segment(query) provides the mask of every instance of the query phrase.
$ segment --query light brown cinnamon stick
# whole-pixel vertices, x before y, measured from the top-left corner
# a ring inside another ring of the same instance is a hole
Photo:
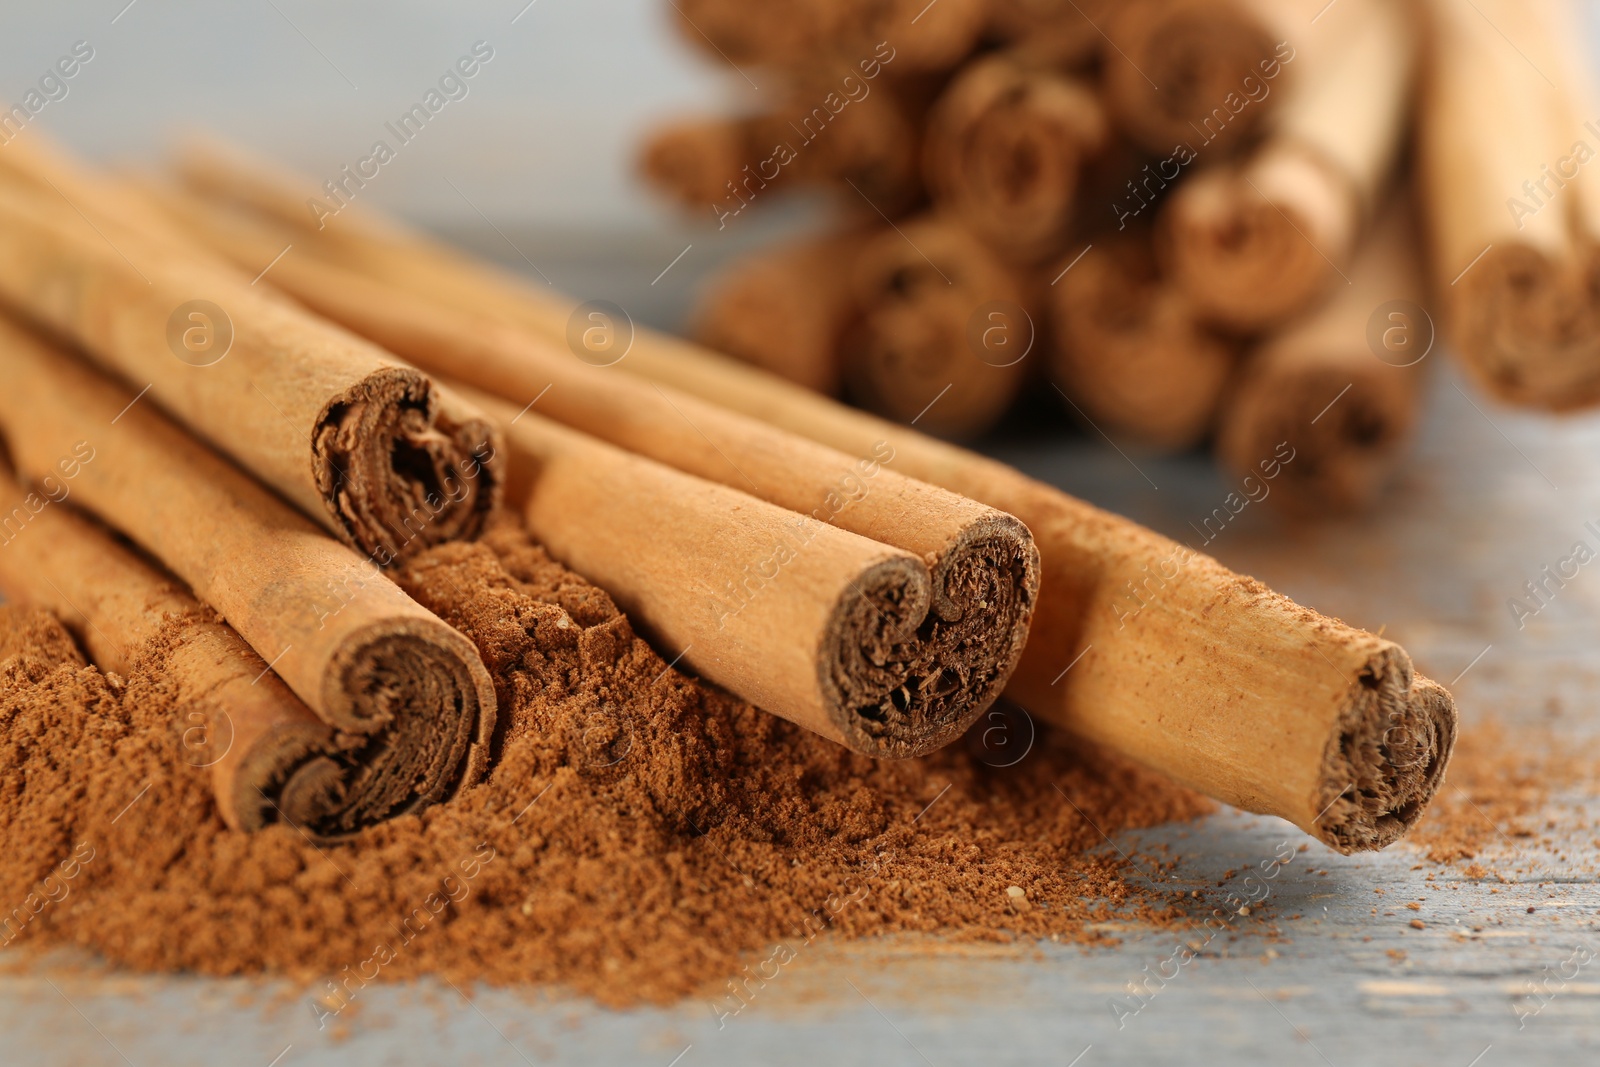
[[[1235,361],[1235,345],[1205,330],[1189,301],[1159,274],[1147,231],[1130,231],[1127,236],[1103,238],[1059,267],[1059,281],[1050,287],[1051,366],[1071,403],[1103,430],[1154,448],[1180,450],[1198,444],[1209,431]]]
[[[1296,61],[1294,75],[1266,126],[1266,141],[1240,164],[1204,170],[1175,190],[1161,217],[1172,276],[1206,319],[1237,332],[1259,332],[1281,323],[1310,306],[1341,278],[1355,255],[1359,236],[1377,208],[1376,199],[1396,163],[1410,103],[1417,45],[1412,9],[1386,0],[1355,0],[1328,8],[1308,30],[1319,42]]]
[[[1600,403],[1600,190],[1594,159],[1600,154],[1600,124],[1595,122],[1585,77],[1569,53],[1569,42],[1581,38],[1571,22],[1574,8],[1561,2],[1529,5],[1486,1],[1475,8],[1439,2],[1425,4],[1431,27],[1418,124],[1419,198],[1429,233],[1433,287],[1446,303],[1448,327],[1468,370],[1481,386],[1508,401],[1557,411]]]
[[[879,439],[895,443],[895,468],[1022,516],[1042,545],[1043,580],[1032,639],[1007,692],[1035,713],[1247,810],[1279,815],[1341,851],[1382,848],[1412,827],[1440,783],[1455,738],[1455,705],[1443,688],[1416,673],[1403,647],[1310,611],[1192,550],[1025,477],[1011,468],[846,407],[688,343],[640,330],[619,369],[845,451]],[[442,298],[489,321],[516,324],[546,338],[564,337],[571,304],[387,222],[356,216],[322,248],[327,254],[422,297]],[[251,203],[292,222],[300,212],[293,190],[248,167],[234,180],[227,156],[191,154],[185,171],[199,189]]]
[[[320,825],[325,819],[306,802],[328,767],[349,764],[351,743],[314,715],[233,629],[210,614],[180,585],[121,544],[100,525],[76,512],[68,501],[73,484],[58,467],[35,488],[26,488],[0,468],[0,510],[8,533],[0,550],[0,589],[8,599],[42,606],[64,621],[101,669],[127,676],[140,660],[176,686],[175,757],[209,770],[220,815],[231,828],[251,831],[278,821],[284,810],[292,822]],[[68,458],[68,470],[79,470],[88,448]]]
[[[692,315],[691,332],[703,343],[814,390],[835,396],[841,389],[839,342],[854,309],[851,278],[857,256],[873,232],[855,229],[783,243],[736,260],[713,278]]]
[[[1287,445],[1294,457],[1265,489],[1272,504],[1291,514],[1311,515],[1357,511],[1376,502],[1416,424],[1427,355],[1434,339],[1431,319],[1418,301],[1423,296],[1415,233],[1407,212],[1392,209],[1380,220],[1348,271],[1352,285],[1337,287],[1321,308],[1264,342],[1246,359],[1220,417],[1217,453],[1242,478],[1259,480],[1258,465]]]
[[[1105,24],[1118,0],[990,0],[990,33],[1030,60],[1070,68],[1086,65],[1099,56],[1105,40],[1098,26]]]
[[[62,458],[77,460],[69,485],[73,501],[109,521],[166,564],[236,631],[337,737],[332,750],[286,756],[294,768],[271,801],[280,817],[323,836],[336,836],[447,798],[482,776],[497,713],[493,685],[472,643],[410,599],[369,561],[327,537],[274,495],[188,437],[144,400],[8,323],[0,323],[0,364],[7,387],[0,391],[0,427],[20,473],[32,479],[63,476]],[[223,788],[230,798],[253,783],[248,778]],[[233,800],[241,825],[250,825],[255,817]]]
[[[952,616],[935,608],[934,582],[924,561],[908,553],[635,455],[495,398],[469,394],[506,425],[511,477],[526,495],[520,503],[530,531],[557,558],[605,589],[666,650],[677,651],[687,666],[745,699],[869,756],[899,758],[925,754],[957,738],[1001,692],[1019,650],[1004,648],[1006,620],[1021,605],[996,603]],[[868,488],[882,471],[877,457],[857,464],[856,481]]]
[[[1107,19],[1104,30],[1111,47],[1105,50],[1104,82],[1107,105],[1122,130],[1144,149],[1164,157],[1181,144],[1220,158],[1247,142],[1278,104],[1276,93],[1282,75],[1295,76],[1282,65],[1293,62],[1296,45],[1282,41],[1279,24],[1283,7],[1297,9],[1305,5],[1277,0],[1128,0]]]
[[[898,70],[920,72],[944,71],[958,66],[978,44],[988,21],[988,0],[943,0],[932,6],[921,0],[814,0],[835,13],[836,37],[831,43],[831,52],[847,61],[880,43],[889,46]],[[789,62],[803,64],[807,57],[797,56]]]
[[[22,315],[73,340],[106,369],[116,373],[267,482],[339,536],[383,564],[444,540],[476,536],[496,504],[498,483],[493,465],[481,461],[495,450],[489,427],[465,405],[438,393],[424,376],[370,344],[323,323],[202,253],[189,253],[179,240],[160,241],[117,219],[118,201],[67,203],[57,193],[0,183],[0,301]]]
[[[993,426],[1012,404],[1028,373],[1037,324],[1025,307],[1026,296],[1018,275],[961,226],[939,217],[922,217],[882,232],[862,250],[854,271],[855,318],[842,336],[840,360],[849,395],[864,407],[897,421],[917,424],[933,434],[954,438],[974,437]]]
[[[721,229],[748,207],[769,202],[787,188],[820,187],[839,190],[849,208],[863,209],[862,197],[884,213],[897,213],[916,201],[922,189],[917,160],[916,109],[888,78],[868,77],[853,68],[822,64],[789,87],[773,109],[751,115],[691,118],[667,124],[648,137],[640,154],[640,171],[647,181],[686,209],[699,211],[710,208]]]
[[[652,131],[640,150],[638,166],[643,179],[686,210],[699,211],[722,204],[730,195],[730,186],[744,178],[740,169],[758,161],[753,120],[741,117],[701,117],[670,122]]]
[[[1104,148],[1110,135],[1106,118],[1093,92],[1084,84],[1043,65],[998,53],[965,66],[947,87],[928,117],[923,164],[928,186],[941,210],[960,220],[975,236],[1017,260],[1034,261],[1058,250],[1073,220],[1080,167]]]

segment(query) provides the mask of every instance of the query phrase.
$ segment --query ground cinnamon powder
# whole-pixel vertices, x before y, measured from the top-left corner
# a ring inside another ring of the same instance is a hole
[[[503,724],[490,777],[452,802],[372,828],[345,843],[320,847],[289,826],[248,835],[227,831],[214,810],[206,768],[227,739],[176,704],[160,636],[144,650],[126,681],[89,666],[53,617],[0,607],[0,940],[13,951],[78,944],[132,970],[279,974],[310,983],[322,1010],[338,1015],[367,983],[437,973],[458,982],[553,984],[612,1005],[675,1000],[784,963],[811,940],[921,931],[955,939],[1104,939],[1090,924],[1122,915],[1177,922],[1177,893],[1133,889],[1104,834],[1200,816],[1213,805],[1151,773],[1059,737],[1018,714],[991,713],[961,742],[922,760],[883,762],[857,755],[669,668],[601,591],[552,561],[518,526],[500,526],[479,543],[432,548],[396,576],[413,596],[473,639],[496,681]]]

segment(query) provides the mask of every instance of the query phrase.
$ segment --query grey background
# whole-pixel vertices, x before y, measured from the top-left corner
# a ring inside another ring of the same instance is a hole
[[[74,958],[67,969],[0,970],[0,1063],[170,1064],[493,1063],[745,1064],[1174,1063],[1437,1064],[1594,1063],[1600,1040],[1600,964],[1591,964],[1520,1030],[1531,983],[1585,944],[1600,952],[1593,813],[1580,794],[1550,804],[1548,839],[1500,840],[1482,859],[1507,881],[1467,882],[1448,870],[1429,883],[1412,846],[1346,860],[1314,844],[1280,877],[1269,903],[1214,944],[1120,1030],[1107,1002],[1174,949],[1173,934],[1122,928],[1120,949],[930,946],[929,942],[815,945],[722,1030],[705,1002],[619,1013],[537,990],[458,990],[441,983],[370,989],[337,1031],[318,1031],[303,992],[271,982],[128,976]],[[672,325],[704,272],[737,250],[815,218],[814,203],[746,216],[724,233],[660,207],[629,177],[634,140],[652,119],[685,109],[747,106],[761,91],[686,49],[667,28],[666,0],[552,0],[427,4],[116,1],[8,6],[0,15],[0,101],[13,102],[74,40],[89,40],[97,56],[38,117],[39,127],[96,159],[154,160],[176,126],[205,126],[323,177],[352,161],[476,39],[493,44],[496,59],[361,196],[518,266],[533,260],[561,289],[619,301],[641,320]],[[1424,671],[1453,685],[1467,721],[1543,722],[1574,737],[1594,735],[1600,654],[1600,579],[1585,573],[1523,631],[1514,626],[1504,603],[1600,515],[1600,418],[1549,420],[1509,411],[1471,393],[1438,356],[1436,374],[1414,459],[1378,513],[1362,519],[1295,530],[1252,508],[1209,548],[1226,562],[1321,610],[1400,639]],[[1044,437],[1002,433],[987,447],[1062,486],[1179,537],[1230,490],[1205,459],[1123,456],[1046,412]],[[1304,838],[1282,822],[1234,814],[1142,836],[1179,854],[1178,885],[1214,884]],[[1383,912],[1413,897],[1425,900],[1422,932]],[[689,245],[681,261],[656,285],[650,281]]]

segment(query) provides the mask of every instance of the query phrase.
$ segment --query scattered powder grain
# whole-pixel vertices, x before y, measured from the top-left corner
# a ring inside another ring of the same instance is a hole
[[[961,940],[1101,940],[1089,924],[1121,916],[1176,923],[1183,913],[1162,892],[1132,889],[1102,834],[1200,816],[1210,803],[1118,759],[1073,745],[1016,715],[985,718],[966,741],[918,761],[877,762],[790,725],[668,667],[600,590],[556,564],[517,527],[501,526],[477,544],[436,547],[397,576],[413,596],[473,638],[496,681],[503,722],[490,777],[449,804],[369,829],[350,842],[320,849],[289,826],[247,835],[227,831],[213,809],[203,739],[179,719],[158,636],[125,681],[88,665],[56,620],[15,607],[0,610],[0,939],[12,953],[76,944],[133,970],[279,974],[310,983],[336,1013],[368,982],[439,973],[457,982],[539,983],[577,991],[610,1005],[669,1001],[720,985],[745,966],[788,956],[811,939],[920,931]]]
[[[1581,814],[1569,809],[1561,794],[1580,785],[1582,794],[1591,794],[1594,769],[1600,748],[1594,741],[1581,741],[1544,723],[1508,725],[1491,718],[1461,732],[1444,784],[1408,840],[1437,865],[1474,860],[1487,852],[1512,858],[1551,827],[1552,814],[1565,827],[1581,822]],[[1463,869],[1468,878],[1488,878],[1493,872],[1475,861]]]

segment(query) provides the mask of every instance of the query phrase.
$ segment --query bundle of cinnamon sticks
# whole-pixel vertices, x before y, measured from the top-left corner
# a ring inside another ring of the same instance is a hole
[[[918,755],[953,741],[1002,693],[1021,656],[1038,595],[1038,553],[1025,526],[1010,514],[899,474],[887,443],[849,454],[776,433],[754,420],[604,374],[510,328],[476,329],[471,311],[423,301],[398,306],[388,285],[304,255],[280,263],[271,289],[228,259],[274,233],[271,224],[89,170],[35,141],[0,156],[0,429],[7,538],[0,545],[0,590],[60,614],[102,668],[120,673],[157,654],[209,732],[230,739],[209,766],[221,815],[242,830],[282,821],[329,840],[450,797],[482,777],[495,754],[497,686],[470,640],[412,601],[384,570],[434,544],[477,536],[510,492],[527,525],[554,554],[606,587],[671,657],[762,707],[866,754],[894,759]],[[538,413],[528,402],[560,383]]]
[[[1284,817],[1341,851],[1381,848],[1405,833],[1438,787],[1455,740],[1455,705],[1394,643],[1314,614],[1192,551],[997,464],[690,345],[640,329],[620,362],[570,328],[576,305],[360,209],[323,228],[305,210],[307,181],[208,143],[190,146],[170,178],[83,188],[91,209],[143,220],[219,272],[261,270],[279,308],[369,342],[499,428],[495,456],[507,500],[551,554],[608,590],[669,661],[857,751],[880,757],[914,756],[955,739],[1001,693],[1038,716],[1233,804]],[[888,247],[863,272],[888,301],[876,319],[842,325],[844,347],[893,367],[907,331],[960,331],[928,274]],[[966,230],[946,239],[936,230],[911,232],[955,269],[951,284],[997,296],[982,344],[999,373],[1022,363],[1018,312],[1031,298],[1006,265]],[[161,551],[161,529],[121,517],[136,505],[107,491],[80,501],[178,573],[201,603],[213,603],[205,568]],[[27,401],[0,411],[0,424],[26,441],[51,406]],[[39,479],[57,436],[45,448],[16,450],[24,473]],[[815,322],[791,340],[799,347],[827,331]],[[269,651],[239,628],[263,660]]]
[[[698,340],[795,382],[946,437],[972,438],[994,429],[1033,382],[1062,397],[1063,417],[1128,449],[1179,450],[1209,444],[1236,476],[1249,475],[1280,446],[1297,456],[1277,505],[1302,516],[1353,511],[1379,500],[1414,427],[1435,328],[1446,331],[1473,378],[1502,399],[1558,410],[1600,403],[1599,190],[1588,163],[1600,150],[1591,88],[1574,56],[1576,0],[1465,5],[1439,0],[1129,0],[1123,3],[991,0],[977,30],[905,64],[893,59],[911,28],[886,26],[876,41],[832,18],[833,5],[815,0],[805,38],[727,52],[785,87],[788,103],[766,115],[664,128],[644,148],[645,177],[724,229],[758,201],[741,167],[776,146],[795,159],[793,183],[837,188],[842,217],[836,229],[749,254],[712,282],[691,319]],[[779,111],[833,106],[804,73],[848,64],[857,53],[874,57],[869,107],[895,108],[869,153],[828,131],[798,142]],[[768,21],[758,8],[707,3],[726,46]],[[676,151],[694,155],[698,181],[674,181],[660,163]],[[723,130],[722,152],[688,151],[684,130]],[[847,179],[852,151],[859,167],[895,177],[874,187]],[[737,148],[724,135],[736,125],[750,140]]]

